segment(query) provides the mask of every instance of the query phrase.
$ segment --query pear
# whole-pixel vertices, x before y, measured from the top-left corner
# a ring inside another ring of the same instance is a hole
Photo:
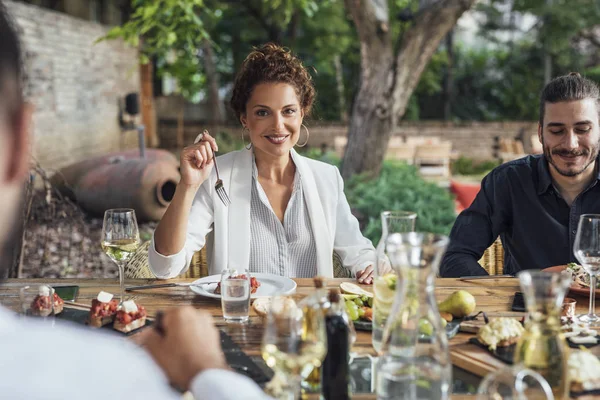
[[[440,313],[446,312],[452,314],[454,317],[461,318],[473,313],[476,307],[476,302],[474,297],[468,291],[460,290],[453,293],[447,298],[438,305]]]
[[[445,312],[440,312],[440,316],[443,320],[447,322],[451,322],[452,321],[454,317],[451,313]]]

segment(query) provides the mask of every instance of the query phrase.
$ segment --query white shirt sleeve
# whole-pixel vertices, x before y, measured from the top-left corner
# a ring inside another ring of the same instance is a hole
[[[148,252],[148,258],[150,268],[157,278],[164,279],[174,278],[188,269],[194,253],[204,247],[206,241],[205,237],[212,229],[213,219],[213,201],[210,189],[213,181],[210,177],[201,185],[193,201],[188,220],[185,246],[178,253],[167,256],[161,254],[156,251],[154,235]]]
[[[272,398],[266,395],[253,381],[246,377],[231,371],[220,369],[209,369],[198,374],[192,381],[190,389],[194,396],[195,400],[267,400]]]
[[[344,188],[344,183],[338,169],[335,168],[337,176],[339,195],[337,207],[334,247],[334,250],[338,253],[345,268],[349,269],[353,275],[371,265],[375,263],[375,250],[371,241],[363,236],[360,230],[358,221],[354,215],[352,215],[350,207],[343,190]]]

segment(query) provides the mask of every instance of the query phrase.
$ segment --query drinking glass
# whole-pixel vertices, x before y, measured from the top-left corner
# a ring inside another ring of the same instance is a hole
[[[124,300],[124,270],[125,266],[140,244],[139,232],[135,212],[133,209],[110,209],[105,211],[102,232],[101,245],[104,252],[117,264],[119,272],[120,292],[120,305]]]
[[[299,399],[301,379],[309,375],[314,366],[320,366],[326,354],[327,346],[324,318],[322,312],[306,312],[293,301],[292,297],[282,296],[277,296],[272,298],[271,304],[264,331],[261,350],[263,359],[284,381],[283,395],[279,399],[292,400]]]
[[[236,269],[227,269],[222,271],[221,278],[221,302],[224,319],[228,322],[236,322],[240,323],[248,321],[249,316],[249,309],[251,294],[250,275],[247,269],[239,271]]]
[[[376,258],[374,266],[374,281],[373,285],[374,295],[373,310],[372,333],[372,344],[374,349],[379,353],[381,350],[381,342],[386,323],[394,298],[397,281],[397,272],[392,269],[389,259],[386,244],[389,235],[396,233],[401,233],[414,232],[416,222],[417,214],[413,212],[403,211],[385,211],[381,213],[382,229],[382,235],[376,249]]]
[[[597,284],[597,276],[600,272],[600,214],[584,214],[580,216],[577,233],[574,244],[574,252],[575,256],[584,269],[590,276],[590,291],[589,310],[588,314],[579,315],[578,320],[583,323],[593,326],[600,326],[600,317],[595,314],[595,292]]]

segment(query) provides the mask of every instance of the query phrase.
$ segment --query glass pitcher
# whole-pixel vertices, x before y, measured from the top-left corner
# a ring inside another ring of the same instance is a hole
[[[520,284],[524,296],[528,315],[525,325],[525,331],[517,343],[514,362],[537,372],[544,377],[552,389],[555,398],[568,398],[569,389],[568,374],[568,365],[569,349],[564,336],[561,331],[560,316],[563,300],[571,282],[571,273],[567,271],[557,273],[529,270],[518,273]]]
[[[381,213],[382,227],[382,235],[376,250],[376,261],[374,265],[374,281],[373,288],[374,292],[372,330],[372,343],[375,350],[379,353],[381,349],[381,342],[387,318],[393,303],[397,279],[397,275],[391,267],[387,253],[386,242],[389,234],[396,233],[405,233],[414,231],[417,214],[413,212],[401,211],[385,211]]]
[[[387,241],[387,252],[391,266],[400,273],[399,286],[395,292],[394,301],[384,331],[381,350],[382,354],[379,358],[376,373],[377,400],[400,399],[447,399],[451,388],[451,363],[448,350],[448,342],[445,329],[441,323],[434,292],[436,274],[442,257],[448,243],[448,238],[440,235],[410,232],[401,234],[395,233],[390,234]]]

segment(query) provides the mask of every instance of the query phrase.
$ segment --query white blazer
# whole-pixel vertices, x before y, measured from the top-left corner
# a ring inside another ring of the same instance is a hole
[[[216,174],[214,173],[200,187],[193,202],[188,223],[186,242],[183,248],[177,254],[166,256],[159,254],[155,249],[153,236],[149,252],[149,265],[154,274],[159,278],[165,279],[174,277],[186,271],[195,252],[207,245],[207,252],[210,274],[218,274],[227,267],[236,268],[249,265],[250,245],[250,215],[252,180],[252,151],[244,149],[226,154],[218,157],[218,167],[223,184],[231,200],[231,205],[227,207],[223,205],[215,191]],[[352,214],[343,190],[343,182],[337,167],[301,156],[292,148],[291,156],[302,178],[302,188],[311,222],[317,253],[317,272],[320,276],[333,277],[333,266],[332,255],[334,250],[338,253],[344,266],[354,274],[372,264],[375,259],[375,250],[371,242],[360,233],[358,221]]]

